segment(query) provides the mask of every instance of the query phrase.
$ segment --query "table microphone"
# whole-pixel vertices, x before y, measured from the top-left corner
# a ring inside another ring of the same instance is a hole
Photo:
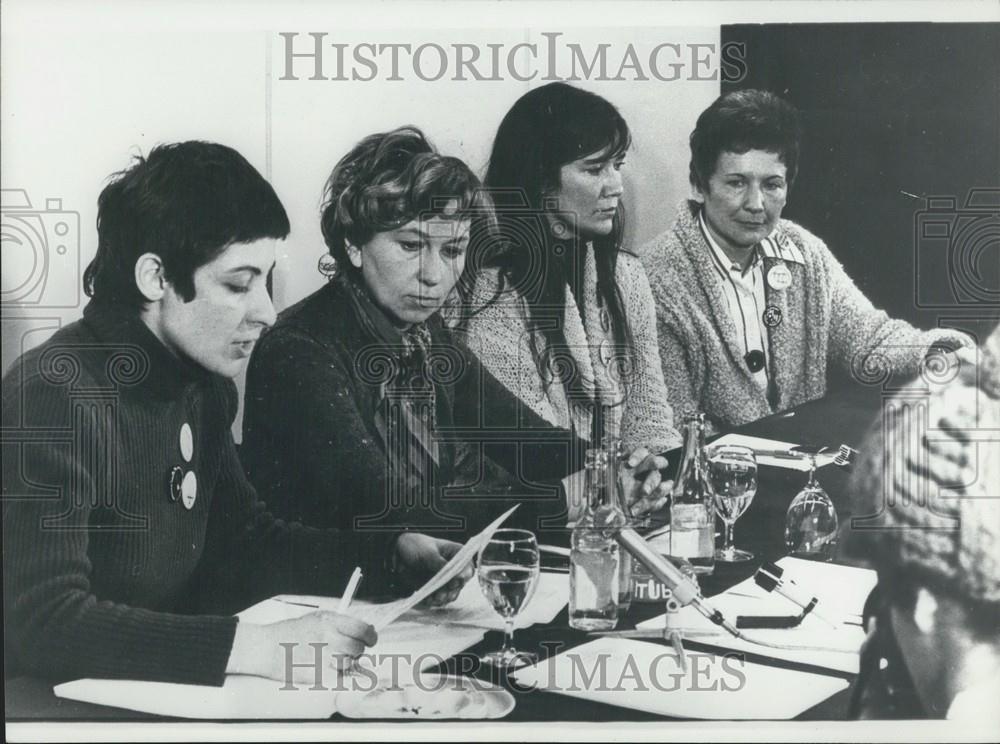
[[[835,629],[839,626],[818,612],[815,608],[819,600],[802,589],[793,581],[789,578],[782,579],[785,570],[773,563],[766,563],[755,573],[754,578],[756,584],[768,592],[775,591],[803,609],[803,615],[810,613]]]
[[[652,574],[670,588],[674,597],[681,606],[691,605],[712,622],[722,627],[734,637],[739,638],[743,636],[719,611],[707,604],[700,594],[698,587],[675,566],[650,547],[646,540],[633,529],[626,527],[615,533],[615,539],[638,560],[649,569]]]

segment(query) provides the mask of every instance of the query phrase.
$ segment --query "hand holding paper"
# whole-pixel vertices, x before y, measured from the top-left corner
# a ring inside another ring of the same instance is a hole
[[[450,596],[452,589],[448,586],[453,580],[462,579],[454,593],[456,597],[467,579],[471,577],[471,561],[496,530],[518,506],[514,505],[477,535],[471,538],[465,545],[460,547],[432,578],[408,597],[391,603],[372,606],[369,614],[363,618],[374,626],[378,632],[403,614],[428,598]],[[417,548],[422,551],[428,549],[427,545]],[[440,590],[444,590],[444,594],[436,594]],[[429,563],[434,558],[425,558]],[[444,557],[443,552],[437,557]],[[467,573],[466,578],[460,578]]]
[[[433,577],[447,565],[449,559],[455,556],[461,549],[461,544],[452,541],[437,539],[426,535],[414,533],[406,533],[399,537],[396,549],[397,572],[399,580],[410,590],[417,588],[429,577]],[[445,605],[455,600],[464,585],[473,575],[471,564],[467,564],[458,574],[424,600],[425,606],[431,607]]]

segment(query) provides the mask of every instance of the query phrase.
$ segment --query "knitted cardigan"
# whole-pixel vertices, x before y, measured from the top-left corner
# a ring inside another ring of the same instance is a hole
[[[624,302],[626,318],[634,337],[635,353],[628,375],[618,373],[620,353],[608,322],[602,322],[602,307],[598,304],[596,264],[592,247],[587,245],[583,281],[584,320],[571,290],[567,286],[563,329],[567,347],[552,354],[556,364],[571,364],[588,395],[611,408],[605,431],[617,433],[628,450],[642,445],[656,452],[678,447],[681,442],[666,394],[656,340],[656,325],[649,285],[641,263],[632,253],[620,252],[615,277]],[[547,387],[539,374],[531,351],[525,301],[517,292],[505,287],[497,269],[486,269],[478,276],[472,295],[473,313],[466,330],[467,341],[484,366],[534,414],[552,427],[572,431],[583,440],[590,440],[591,416],[581,405],[570,405],[567,392],[558,375],[553,375]],[[540,351],[546,340],[537,339]]]
[[[362,310],[350,300],[347,276],[342,275],[285,311],[257,345],[248,368],[241,454],[248,477],[277,514],[315,526],[329,526],[369,533],[394,525],[463,541],[515,502],[521,505],[505,526],[521,526],[532,530],[565,525],[566,499],[556,486],[565,473],[552,444],[541,460],[545,467],[518,468],[519,453],[494,440],[516,420],[499,387],[434,315],[426,323],[431,340],[426,365],[435,393],[435,433],[440,459],[415,489],[387,465],[387,446],[375,422],[383,374],[391,374],[394,349],[368,331],[357,314]],[[482,409],[485,400],[509,412],[501,418],[494,410],[487,424]]]
[[[779,309],[782,322],[769,329],[769,374],[776,384],[777,398],[774,409],[746,366],[742,339],[730,315],[698,221],[699,203],[682,202],[674,225],[646,246],[643,255],[655,302],[660,352],[671,405],[678,415],[699,411],[705,413],[713,430],[734,427],[825,395],[828,366],[832,365],[861,380],[878,380],[889,374],[914,375],[931,345],[942,340],[958,346],[972,343],[963,333],[946,330],[920,331],[874,307],[850,279],[823,241],[790,220],[779,220],[778,239],[789,239],[801,251],[805,264],[764,257],[764,274],[777,263],[784,263],[791,273],[791,285],[782,291],[766,286],[767,305]]]
[[[5,643],[8,673],[26,673],[57,681],[85,677],[111,677],[222,685],[238,618],[221,614],[200,614],[209,598],[215,612],[231,612],[279,592],[337,593],[358,563],[377,585],[389,535],[360,537],[286,524],[272,518],[245,479],[230,432],[238,401],[234,383],[174,356],[156,338],[133,310],[89,303],[83,317],[19,359],[3,379],[3,495]],[[173,469],[196,474],[197,489],[191,509],[170,488]],[[178,433],[187,422],[194,444],[188,460]]]

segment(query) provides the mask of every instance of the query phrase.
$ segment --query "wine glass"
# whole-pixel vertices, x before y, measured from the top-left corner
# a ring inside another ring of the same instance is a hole
[[[745,446],[731,445],[720,445],[709,450],[708,457],[709,475],[715,494],[715,510],[726,526],[723,547],[715,551],[715,560],[722,562],[740,562],[753,559],[753,553],[735,548],[733,540],[734,524],[749,507],[757,490],[757,464],[753,450]]]
[[[504,639],[502,648],[484,656],[481,661],[501,667],[515,666],[519,661],[532,661],[537,655],[516,650],[512,644],[514,619],[532,597],[538,582],[540,569],[538,544],[534,534],[526,530],[505,528],[496,530],[492,537],[479,553],[477,575],[481,588],[487,599],[504,620]]]
[[[830,561],[834,556],[838,534],[838,519],[833,502],[815,478],[816,458],[815,454],[810,454],[810,469],[807,483],[792,501],[786,513],[785,544],[791,554],[797,557],[815,560]]]

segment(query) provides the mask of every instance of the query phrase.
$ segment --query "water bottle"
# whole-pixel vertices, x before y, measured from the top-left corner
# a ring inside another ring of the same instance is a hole
[[[589,448],[585,456],[587,509],[574,528],[571,538],[570,571],[569,622],[571,627],[588,631],[612,630],[618,623],[621,561],[622,552],[613,535],[626,524],[626,519],[615,501],[613,489],[609,487],[608,455],[602,450]]]
[[[621,512],[625,523],[635,527],[627,501],[627,489],[631,484],[632,477],[625,467],[625,454],[621,439],[609,434],[604,437],[603,448],[607,458],[607,482],[612,492],[613,501]],[[619,613],[620,619],[628,610],[632,602],[634,590],[632,578],[633,562],[631,554],[624,550],[620,550],[619,575]]]
[[[687,559],[699,575],[711,574],[714,569],[715,542],[714,537],[714,493],[709,477],[704,448],[704,414],[700,413],[684,419],[684,444],[680,466],[671,495],[670,516],[670,556]]]

